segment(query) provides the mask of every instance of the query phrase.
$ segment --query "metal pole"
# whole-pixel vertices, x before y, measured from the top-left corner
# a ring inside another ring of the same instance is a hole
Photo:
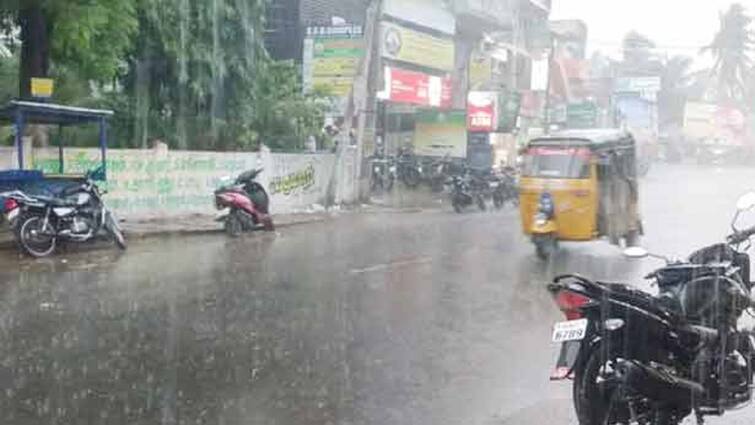
[[[555,42],[553,35],[551,34],[549,37],[550,41],[550,45],[547,62],[547,75],[545,97],[545,106],[544,131],[545,135],[550,134],[550,120],[551,94],[550,96],[551,88],[551,70],[554,58]]]
[[[59,174],[63,174],[64,172],[64,157],[62,139],[62,125],[59,125],[58,130],[57,140],[59,157]]]
[[[15,140],[17,152],[18,162],[18,166],[20,170],[24,169],[23,141],[22,139],[25,125],[24,117],[19,107],[15,113],[15,121],[16,129]]]
[[[104,117],[100,119],[100,133],[99,137],[101,153],[102,167],[103,172],[102,175],[104,181],[108,180],[107,179],[106,152],[107,144],[107,122]]]

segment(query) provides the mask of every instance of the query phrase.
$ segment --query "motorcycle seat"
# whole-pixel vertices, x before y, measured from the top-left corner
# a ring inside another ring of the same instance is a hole
[[[68,199],[64,198],[43,196],[36,196],[35,198],[39,201],[50,205],[54,207],[69,207],[76,206],[75,200]]]

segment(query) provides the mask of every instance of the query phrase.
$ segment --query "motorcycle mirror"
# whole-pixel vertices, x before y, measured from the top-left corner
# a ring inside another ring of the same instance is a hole
[[[755,192],[748,192],[740,197],[736,203],[736,207],[739,212],[742,212],[750,210],[755,207]]]
[[[648,251],[644,248],[635,246],[636,247],[631,247],[627,248],[623,251],[623,255],[629,258],[636,259],[646,258],[650,255]]]

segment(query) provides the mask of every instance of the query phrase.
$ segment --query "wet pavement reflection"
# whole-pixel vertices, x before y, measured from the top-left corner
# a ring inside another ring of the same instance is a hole
[[[551,323],[562,318],[543,287],[552,276],[570,271],[613,281],[630,281],[651,290],[640,277],[658,264],[656,260],[629,261],[607,243],[566,244],[551,264],[540,263],[520,231],[517,212],[508,206],[504,211],[458,215],[447,211],[348,215],[334,221],[284,229],[275,234],[254,234],[232,241],[220,235],[136,241],[124,255],[112,250],[71,251],[50,259],[34,261],[5,256],[0,263],[0,423],[183,424],[471,424],[575,423],[571,407],[569,383],[550,383],[548,379],[557,348],[550,344]],[[654,169],[643,183],[644,245],[655,252],[682,256],[703,244],[716,241],[726,233],[737,195],[755,185],[755,169],[722,170],[664,166]],[[715,423],[737,423],[753,411],[747,410]]]

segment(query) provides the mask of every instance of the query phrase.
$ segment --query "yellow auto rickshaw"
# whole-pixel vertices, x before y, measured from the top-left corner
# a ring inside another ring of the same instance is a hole
[[[593,129],[589,130],[567,130],[531,140],[524,150],[520,188],[520,212],[524,233],[530,236],[535,246],[538,257],[546,259],[557,249],[559,241],[591,241],[605,236],[613,245],[619,245],[623,239],[627,247],[636,245],[642,232],[642,225],[639,213],[635,141],[630,133],[614,129]]]

